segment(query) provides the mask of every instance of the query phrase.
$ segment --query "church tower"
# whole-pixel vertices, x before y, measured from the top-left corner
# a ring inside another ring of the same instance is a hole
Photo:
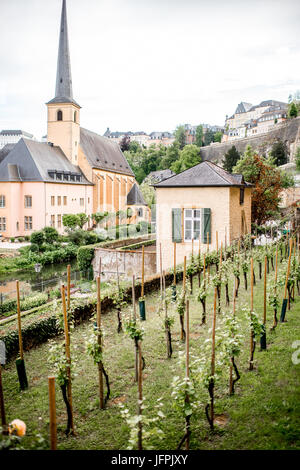
[[[78,151],[80,139],[80,107],[73,98],[70,57],[67,21],[66,0],[63,0],[62,8],[57,69],[55,98],[47,103],[48,113],[48,120],[47,141],[61,148],[67,157],[73,164],[78,165]]]

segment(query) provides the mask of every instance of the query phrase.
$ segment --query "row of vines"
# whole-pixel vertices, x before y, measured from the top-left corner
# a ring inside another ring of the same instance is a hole
[[[174,249],[173,285],[166,288],[166,272],[160,269],[161,280],[157,316],[164,332],[166,345],[166,367],[174,367],[171,395],[174,410],[182,416],[184,428],[182,435],[178,434],[178,450],[184,445],[187,451],[190,447],[190,438],[193,427],[193,413],[202,408],[211,433],[215,432],[216,422],[215,405],[219,383],[228,382],[228,394],[234,396],[237,384],[241,377],[243,365],[240,361],[242,348],[249,348],[248,371],[253,371],[255,367],[255,354],[258,344],[263,351],[268,348],[267,313],[267,304],[273,309],[272,330],[280,329],[280,323],[284,323],[296,297],[300,295],[300,255],[299,238],[286,236],[266,245],[254,247],[252,238],[248,236],[228,247],[221,246],[211,253],[208,248],[203,252],[193,244],[191,256],[184,260],[182,285],[178,283],[178,267],[176,263],[176,243]],[[135,290],[135,276],[132,280],[132,305],[129,315],[121,315],[126,303],[123,291],[119,284],[115,296],[115,305],[117,312],[117,334],[124,332],[131,338],[135,354],[135,367],[134,378],[138,386],[137,413],[132,415],[124,404],[120,404],[120,413],[129,429],[128,449],[150,449],[154,442],[165,437],[161,426],[168,418],[163,411],[163,398],[158,396],[155,408],[147,409],[147,401],[143,395],[143,371],[147,366],[144,356],[143,341],[147,332],[146,311],[144,291],[144,270],[142,270],[142,295],[139,301],[139,316],[136,311]],[[66,435],[76,435],[76,424],[74,420],[72,397],[72,382],[75,378],[71,356],[72,334],[74,323],[70,307],[70,293],[65,294],[65,286],[61,286],[62,310],[57,313],[57,322],[64,335],[64,342],[59,344],[53,340],[50,344],[49,366],[54,375],[49,377],[50,429],[50,449],[57,449],[57,430],[55,406],[55,380],[60,387],[67,413]],[[100,409],[105,410],[111,391],[109,368],[105,361],[105,332],[102,325],[101,310],[101,278],[97,277],[97,301],[94,321],[86,338],[86,350],[98,372],[99,398]],[[208,330],[206,340],[190,350],[190,305],[192,301],[199,304],[199,324]],[[21,319],[18,315],[20,356],[16,362],[21,390],[28,387],[22,343]],[[253,301],[255,288],[259,281],[263,283],[262,309],[254,312]],[[173,362],[174,348],[173,336],[177,316],[179,320],[181,348],[177,349],[178,361]],[[6,423],[3,392],[0,380],[2,429],[5,435],[16,430]],[[241,289],[249,294],[247,303],[239,305]],[[213,294],[213,305],[207,305],[208,294]],[[20,301],[17,297],[18,311]]]

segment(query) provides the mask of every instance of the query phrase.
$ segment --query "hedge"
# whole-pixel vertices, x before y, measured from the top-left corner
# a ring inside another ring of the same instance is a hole
[[[25,311],[30,309],[36,307],[43,305],[47,302],[48,298],[48,294],[39,294],[33,297],[29,297],[25,299],[20,301],[20,307],[21,311]],[[4,314],[8,312],[11,312],[16,311],[17,307],[17,301],[15,300],[10,300],[3,302],[2,305],[0,303],[0,314]]]

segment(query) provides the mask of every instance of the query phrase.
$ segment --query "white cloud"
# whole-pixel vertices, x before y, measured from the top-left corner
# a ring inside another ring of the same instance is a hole
[[[202,122],[222,124],[226,114],[232,114],[239,101],[257,103],[265,99],[276,99],[286,101],[289,94],[300,87],[300,52],[297,21],[300,11],[300,2],[291,0],[240,1],[172,0],[67,0],[74,97],[82,105],[81,124],[102,134],[108,126],[115,130],[173,130],[178,123],[189,122],[195,124]],[[1,20],[0,41],[7,46],[0,49],[0,128],[17,127],[34,133],[39,137],[46,133],[46,111],[44,103],[54,96],[61,0],[1,0]]]

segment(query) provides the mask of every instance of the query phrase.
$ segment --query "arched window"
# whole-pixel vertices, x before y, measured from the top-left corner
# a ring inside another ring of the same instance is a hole
[[[74,121],[76,124],[77,120],[77,113],[75,110],[74,115]]]
[[[57,121],[62,121],[63,119],[63,114],[61,110],[58,110],[57,115]]]

